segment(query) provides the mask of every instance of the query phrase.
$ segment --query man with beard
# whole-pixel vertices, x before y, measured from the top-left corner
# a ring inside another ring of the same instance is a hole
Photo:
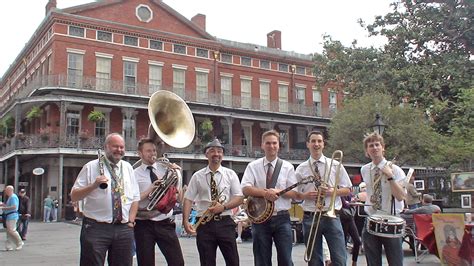
[[[325,236],[329,250],[332,265],[346,265],[346,254],[344,233],[338,212],[342,207],[341,196],[345,196],[349,195],[352,184],[344,166],[341,165],[337,185],[336,182],[336,173],[339,162],[335,160],[331,162],[331,159],[323,155],[323,151],[325,146],[324,139],[322,132],[317,131],[313,131],[308,134],[306,141],[306,145],[310,153],[310,158],[298,166],[296,170],[296,177],[299,182],[305,177],[312,176],[318,180],[328,182],[316,188],[313,183],[302,185],[298,187],[299,197],[303,201],[302,206],[304,211],[303,222],[303,229],[305,242],[308,246],[308,239],[314,215],[321,215],[318,231],[315,235],[316,239],[312,254],[308,265],[323,265],[323,246],[322,237]],[[334,206],[337,216],[336,218],[329,217],[324,215],[329,208],[334,189],[336,189],[336,196]],[[319,192],[321,192],[323,209],[317,211],[315,205]],[[359,236],[357,234],[356,243],[360,244]],[[358,246],[354,245],[358,256]],[[357,255],[353,260],[357,261]],[[327,176],[329,180],[324,180]],[[332,164],[332,168],[328,167]]]
[[[184,196],[183,219],[184,228],[188,234],[197,234],[196,241],[200,258],[200,265],[212,266],[216,266],[216,252],[218,246],[228,266],[232,266],[239,265],[239,258],[235,236],[235,231],[236,225],[232,218],[232,209],[239,206],[243,201],[243,197],[238,177],[234,171],[221,165],[224,154],[224,148],[217,138],[206,145],[204,152],[208,160],[208,166],[198,171],[192,176]],[[191,210],[192,202],[195,202],[198,214],[197,220],[199,221],[202,216],[210,217],[209,221],[199,225],[196,230],[189,222],[189,217]]]
[[[253,162],[249,163],[244,173],[242,181],[242,188],[245,196],[262,197],[269,201],[275,202],[275,210],[270,219],[262,223],[252,225],[254,264],[258,266],[264,265],[268,266],[272,265],[272,246],[274,241],[276,248],[278,265],[293,265],[291,254],[292,254],[292,235],[289,211],[291,207],[291,198],[297,198],[297,192],[292,190],[284,194],[280,197],[277,193],[296,183],[295,171],[292,164],[278,158],[280,136],[278,132],[273,130],[262,133],[262,140],[261,147],[265,154],[265,157],[257,159]]]
[[[83,200],[84,205],[83,210],[84,215],[80,239],[81,246],[80,265],[104,265],[106,253],[108,253],[107,260],[109,265],[132,265],[132,255],[133,229],[140,196],[138,186],[134,176],[133,167],[127,162],[122,160],[125,152],[125,141],[119,133],[112,133],[107,136],[104,143],[105,157],[101,156],[97,159],[89,162],[83,167],[76,180],[71,192],[71,201]]]
[[[138,153],[141,159],[141,165],[135,169],[135,176],[137,180],[140,192],[140,197],[139,208],[136,221],[136,225],[134,229],[137,252],[137,257],[138,265],[155,265],[155,243],[157,244],[164,256],[168,265],[184,265],[184,261],[179,241],[175,230],[176,226],[174,221],[171,218],[173,214],[173,208],[165,213],[155,209],[148,211],[147,207],[150,202],[148,197],[159,182],[165,182],[165,178],[172,178],[170,171],[175,171],[178,180],[174,186],[179,190],[181,186],[182,180],[180,173],[180,169],[177,165],[167,162],[168,165],[157,162],[156,158],[163,155],[165,144],[161,142],[159,151],[153,139],[146,138],[140,140],[138,144]],[[171,186],[167,191],[173,188]]]
[[[19,207],[18,211],[19,215],[18,226],[17,230],[23,240],[26,240],[26,238],[28,227],[29,220],[31,216],[31,209],[30,198],[26,195],[26,191],[25,189],[21,189],[19,193]]]

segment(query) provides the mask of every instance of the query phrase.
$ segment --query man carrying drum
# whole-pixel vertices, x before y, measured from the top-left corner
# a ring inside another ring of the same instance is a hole
[[[370,223],[370,216],[375,215],[383,215],[388,218],[392,217],[397,220],[402,218],[397,217],[404,207],[404,201],[405,194],[403,181],[405,183],[406,176],[401,168],[387,161],[384,156],[385,148],[383,137],[377,133],[372,133],[363,140],[366,154],[372,161],[361,168],[361,172],[363,179],[367,186],[367,200],[372,206],[365,206],[365,211],[370,215],[365,224]],[[363,230],[362,237],[363,245],[366,253],[367,265],[382,265],[382,245],[383,245],[389,265],[396,266],[403,265],[403,258],[402,241],[401,236],[383,236],[369,232],[366,225]]]

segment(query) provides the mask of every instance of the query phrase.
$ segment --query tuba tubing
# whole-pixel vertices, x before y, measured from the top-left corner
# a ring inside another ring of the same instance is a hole
[[[304,256],[304,260],[308,263],[311,259],[313,254],[316,237],[322,215],[332,218],[336,218],[335,209],[335,202],[337,194],[337,186],[340,181],[340,169],[342,165],[343,151],[337,150],[332,153],[331,162],[329,168],[325,171],[326,173],[325,177],[321,181],[321,185],[328,186],[330,179],[331,170],[335,159],[338,159],[339,163],[336,169],[334,188],[331,198],[329,206],[329,210],[324,214],[323,211],[325,204],[325,198],[326,196],[320,188],[318,191],[318,195],[316,201],[315,208],[315,212],[313,216],[313,220],[311,225]]]
[[[153,210],[155,207],[161,200],[168,190],[170,188],[178,183],[179,179],[179,171],[171,167],[171,164],[167,158],[163,157],[156,160],[158,163],[163,165],[167,168],[168,172],[166,177],[163,182],[157,185],[148,196],[149,202],[146,208],[149,211]]]

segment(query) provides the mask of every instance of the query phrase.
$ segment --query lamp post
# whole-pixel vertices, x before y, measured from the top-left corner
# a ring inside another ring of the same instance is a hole
[[[375,117],[375,120],[372,126],[371,126],[374,132],[379,133],[377,134],[382,135],[384,131],[387,126],[382,120],[380,115],[377,113]]]

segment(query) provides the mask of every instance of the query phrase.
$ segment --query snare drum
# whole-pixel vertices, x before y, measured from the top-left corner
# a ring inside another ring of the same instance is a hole
[[[405,229],[406,223],[404,219],[395,216],[382,214],[373,214],[367,218],[366,228],[369,233],[377,236],[391,238],[397,238],[405,236]]]

